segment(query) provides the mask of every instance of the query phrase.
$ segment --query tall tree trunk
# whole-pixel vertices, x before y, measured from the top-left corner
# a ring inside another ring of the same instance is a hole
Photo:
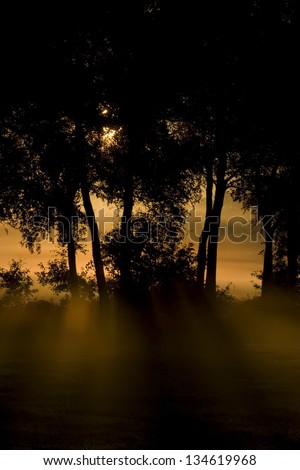
[[[92,239],[92,252],[95,270],[97,285],[99,296],[100,301],[107,299],[108,295],[103,262],[101,254],[101,249],[100,236],[98,226],[96,222],[93,208],[90,197],[88,185],[86,180],[82,179],[81,184],[81,192],[84,206]]]
[[[197,283],[199,290],[200,294],[204,292],[205,282],[205,272],[207,264],[207,249],[209,234],[209,222],[212,212],[213,185],[213,164],[212,160],[206,164],[206,210],[204,226],[202,230],[201,234],[199,238],[199,243],[197,257]]]
[[[74,195],[72,190],[71,194],[66,194],[66,201],[63,210],[63,215],[61,219],[63,226],[64,235],[63,236],[64,241],[67,245],[67,251],[69,271],[70,287],[70,291],[72,300],[78,298],[79,294],[79,287],[77,270],[76,261],[76,244],[74,239],[73,228],[74,204],[73,206]]]
[[[78,276],[77,272],[76,259],[76,246],[72,235],[70,241],[67,245],[68,262],[70,279],[70,289],[72,301],[78,297],[79,293]]]
[[[223,206],[226,189],[226,183],[223,177],[223,179],[216,187],[215,199],[212,214],[210,228],[210,233],[208,243],[207,271],[206,276],[206,283],[205,288],[206,292],[209,296],[214,297],[216,293],[216,286],[217,264],[218,249],[219,237],[219,231],[221,218],[221,214]]]
[[[131,220],[133,212],[134,201],[133,192],[133,176],[130,164],[125,170],[123,205],[123,214],[120,231],[121,237],[120,272],[120,288],[121,294],[126,296],[130,293],[132,281],[131,278],[131,253],[132,249],[131,244]]]
[[[132,219],[134,203],[134,174],[136,173],[140,158],[140,155],[143,144],[143,123],[139,122],[136,118],[141,115],[139,105],[138,108],[133,107],[128,116],[127,128],[128,138],[128,152],[124,160],[124,165],[123,169],[124,173],[123,202],[123,213],[120,231],[121,238],[120,255],[120,290],[122,297],[130,299],[132,291],[132,281],[131,268],[133,248],[132,235]]]
[[[207,259],[207,267],[205,289],[206,293],[211,297],[216,296],[217,255],[218,255],[219,231],[222,211],[227,184],[225,179],[227,167],[227,160],[225,138],[225,117],[223,89],[221,87],[219,91],[219,101],[217,106],[216,129],[216,135],[215,150],[217,157],[216,179],[215,192],[210,229],[210,235],[208,240]]]
[[[273,291],[274,284],[273,273],[273,229],[270,224],[267,230],[264,231],[265,241],[264,259],[263,263],[262,284],[262,297],[266,297],[270,295]]]
[[[220,221],[227,184],[225,179],[227,167],[226,140],[226,132],[225,127],[226,123],[225,110],[225,95],[223,79],[225,66],[224,59],[223,44],[219,43],[219,72],[217,77],[216,90],[217,99],[216,108],[215,150],[215,154],[217,158],[216,177],[215,192],[210,229],[210,234],[208,242],[207,257],[207,265],[205,289],[206,293],[211,297],[215,297],[216,293],[216,284],[217,262],[219,235]]]
[[[103,259],[102,261],[100,236],[99,231],[90,197],[88,180],[87,175],[88,172],[87,167],[87,154],[88,150],[86,147],[84,132],[83,128],[79,121],[76,125],[76,144],[77,142],[76,150],[78,157],[81,161],[81,165],[79,165],[80,171],[77,178],[80,180],[81,193],[84,207],[92,239],[92,253],[96,278],[98,292],[99,294],[99,301],[106,300],[108,296],[107,287],[104,270]]]

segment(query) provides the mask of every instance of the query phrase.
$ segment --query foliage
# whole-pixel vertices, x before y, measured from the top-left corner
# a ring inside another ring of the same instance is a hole
[[[221,217],[225,192],[230,188],[233,197],[247,208],[258,205],[258,217],[273,213],[274,249],[273,280],[295,287],[299,276],[299,242],[300,212],[294,207],[299,199],[299,142],[296,116],[299,109],[299,72],[295,66],[299,31],[294,1],[267,1],[193,2],[189,0],[184,4],[160,0],[132,2],[114,1],[90,3],[84,8],[75,4],[58,15],[53,4],[45,5],[48,22],[36,21],[33,6],[24,5],[16,13],[10,5],[3,13],[2,43],[7,45],[0,52],[3,85],[0,91],[0,157],[1,169],[0,214],[7,223],[20,230],[27,248],[39,247],[39,240],[47,231],[52,233],[56,217],[60,217],[58,243],[69,248],[68,261],[59,258],[43,266],[38,276],[42,285],[49,285],[56,294],[69,292],[71,279],[76,280],[76,258],[82,226],[81,196],[93,194],[124,209],[124,217],[130,218],[139,203],[149,213],[180,216],[188,204],[197,203],[206,187],[207,216]],[[137,240],[134,227],[126,234],[124,244],[119,243],[120,232],[106,238],[103,254],[111,280],[130,274],[134,284],[148,288],[163,285],[173,278],[194,282],[195,255],[191,246],[182,246],[182,240],[171,239],[165,243],[161,228],[158,242]],[[217,260],[217,245],[209,242],[218,235],[217,231],[203,240],[204,253],[199,249],[198,284],[215,287]],[[80,284],[92,295],[93,278],[89,275],[91,265],[79,275]],[[46,220],[49,206],[57,209],[46,224],[28,224],[29,219],[36,215]],[[93,252],[98,280],[102,253],[93,244]],[[85,203],[85,211],[92,213],[91,204]],[[78,223],[71,218],[79,213]],[[206,270],[206,283],[201,275]],[[284,77],[277,73],[285,69]]]
[[[184,239],[184,217],[180,216],[174,217],[168,220],[165,215],[157,218],[149,212],[135,215],[133,219],[133,228],[130,246],[131,254],[131,261],[130,270],[133,286],[143,291],[155,288],[161,290],[166,288],[173,283],[179,283],[189,285],[194,285],[196,278],[196,256],[195,249],[192,243],[185,244]],[[110,281],[111,285],[116,289],[120,274],[120,263],[122,239],[119,229],[115,229],[106,234],[103,247],[104,260]]]
[[[230,282],[225,288],[221,288],[217,286],[216,295],[216,300],[220,301],[221,302],[232,302],[234,301],[234,297],[230,292],[230,288],[232,283]]]
[[[69,296],[71,287],[70,280],[70,275],[65,252],[61,253],[55,259],[48,261],[46,265],[39,263],[40,271],[34,273],[38,276],[38,281],[42,286],[50,288],[55,295],[62,295]],[[79,295],[86,300],[91,300],[95,298],[96,292],[96,282],[93,273],[93,263],[91,260],[81,271],[80,275],[78,277],[79,291]]]
[[[0,288],[4,290],[1,300],[4,305],[12,306],[21,304],[33,299],[38,290],[33,288],[33,281],[30,275],[30,270],[27,268],[25,268],[23,262],[12,259],[10,263],[9,268],[0,268]]]

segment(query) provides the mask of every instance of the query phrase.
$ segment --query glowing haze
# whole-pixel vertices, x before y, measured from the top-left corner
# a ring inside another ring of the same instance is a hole
[[[219,251],[217,277],[217,283],[219,287],[223,288],[231,283],[230,289],[232,294],[237,297],[245,297],[248,295],[252,296],[256,293],[251,282],[253,279],[251,273],[262,269],[262,258],[259,254],[263,248],[261,244],[262,240],[252,241],[248,239],[240,243],[235,243],[226,236],[219,244]],[[23,260],[33,273],[39,269],[38,264],[42,262],[44,263],[54,256],[54,252],[58,247],[54,244],[45,239],[41,245],[41,253],[37,253],[31,254],[26,248],[21,245],[21,237],[19,232],[4,224],[0,226],[0,233],[1,241],[0,245],[1,267],[8,267],[10,259]],[[230,196],[226,196],[222,219],[221,226],[225,227],[229,218],[242,216],[249,220],[250,215],[242,212],[240,205],[232,201]],[[108,206],[100,200],[93,198],[93,203],[96,215],[103,208],[105,216],[112,216],[114,207]],[[78,253],[78,265],[79,271],[91,258],[90,242],[87,242],[88,253],[85,255]],[[204,200],[196,207],[196,215],[200,217],[204,217]],[[40,288],[40,295],[47,294],[46,289]],[[196,226],[195,230],[198,236],[201,229]],[[113,224],[106,224],[109,231]],[[185,240],[189,241],[188,232]]]

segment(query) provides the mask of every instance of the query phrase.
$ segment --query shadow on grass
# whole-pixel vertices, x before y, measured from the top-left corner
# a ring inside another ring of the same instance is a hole
[[[295,303],[250,301],[214,304],[207,302],[200,307],[197,298],[190,300],[183,293],[166,302],[153,297],[144,306],[142,302],[133,306],[116,302],[100,311],[94,306],[79,303],[65,308],[56,307],[48,303],[32,304],[23,308],[2,310],[0,318],[0,420],[1,448],[6,449],[249,449],[298,449],[300,444],[300,347],[299,340],[300,324]]]

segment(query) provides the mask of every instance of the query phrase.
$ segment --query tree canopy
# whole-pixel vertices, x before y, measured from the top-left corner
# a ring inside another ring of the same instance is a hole
[[[49,219],[49,207],[55,207],[55,214],[47,225],[48,230],[58,225],[60,246],[67,249],[66,261],[57,264],[75,298],[80,288],[76,253],[81,249],[79,233],[87,226],[92,235],[92,253],[99,298],[107,299],[109,291],[107,281],[117,278],[121,294],[131,296],[138,284],[148,288],[178,277],[195,285],[201,295],[205,293],[214,297],[216,292],[219,231],[225,195],[227,191],[246,208],[257,204],[261,216],[274,215],[265,244],[263,272],[263,288],[273,286],[277,270],[286,271],[280,278],[293,290],[297,290],[299,266],[299,210],[295,208],[299,190],[299,148],[295,116],[299,106],[299,73],[295,59],[299,37],[299,6],[297,1],[239,1],[202,3],[140,0],[128,3],[114,0],[107,4],[92,2],[63,9],[51,2],[40,8],[23,4],[16,13],[12,5],[3,6],[0,59],[2,78],[0,100],[1,218],[21,231],[26,245],[32,250],[46,226],[35,224],[31,230],[28,221],[35,214]],[[162,214],[169,217],[184,216],[187,205],[206,197],[205,223],[197,247],[183,247],[181,239],[155,246],[150,242],[137,243],[134,218],[142,214],[149,221]],[[122,216],[112,243],[100,233],[93,205],[94,196],[122,208]],[[47,271],[45,267],[40,279],[45,283]],[[196,261],[191,249],[198,252]]]

